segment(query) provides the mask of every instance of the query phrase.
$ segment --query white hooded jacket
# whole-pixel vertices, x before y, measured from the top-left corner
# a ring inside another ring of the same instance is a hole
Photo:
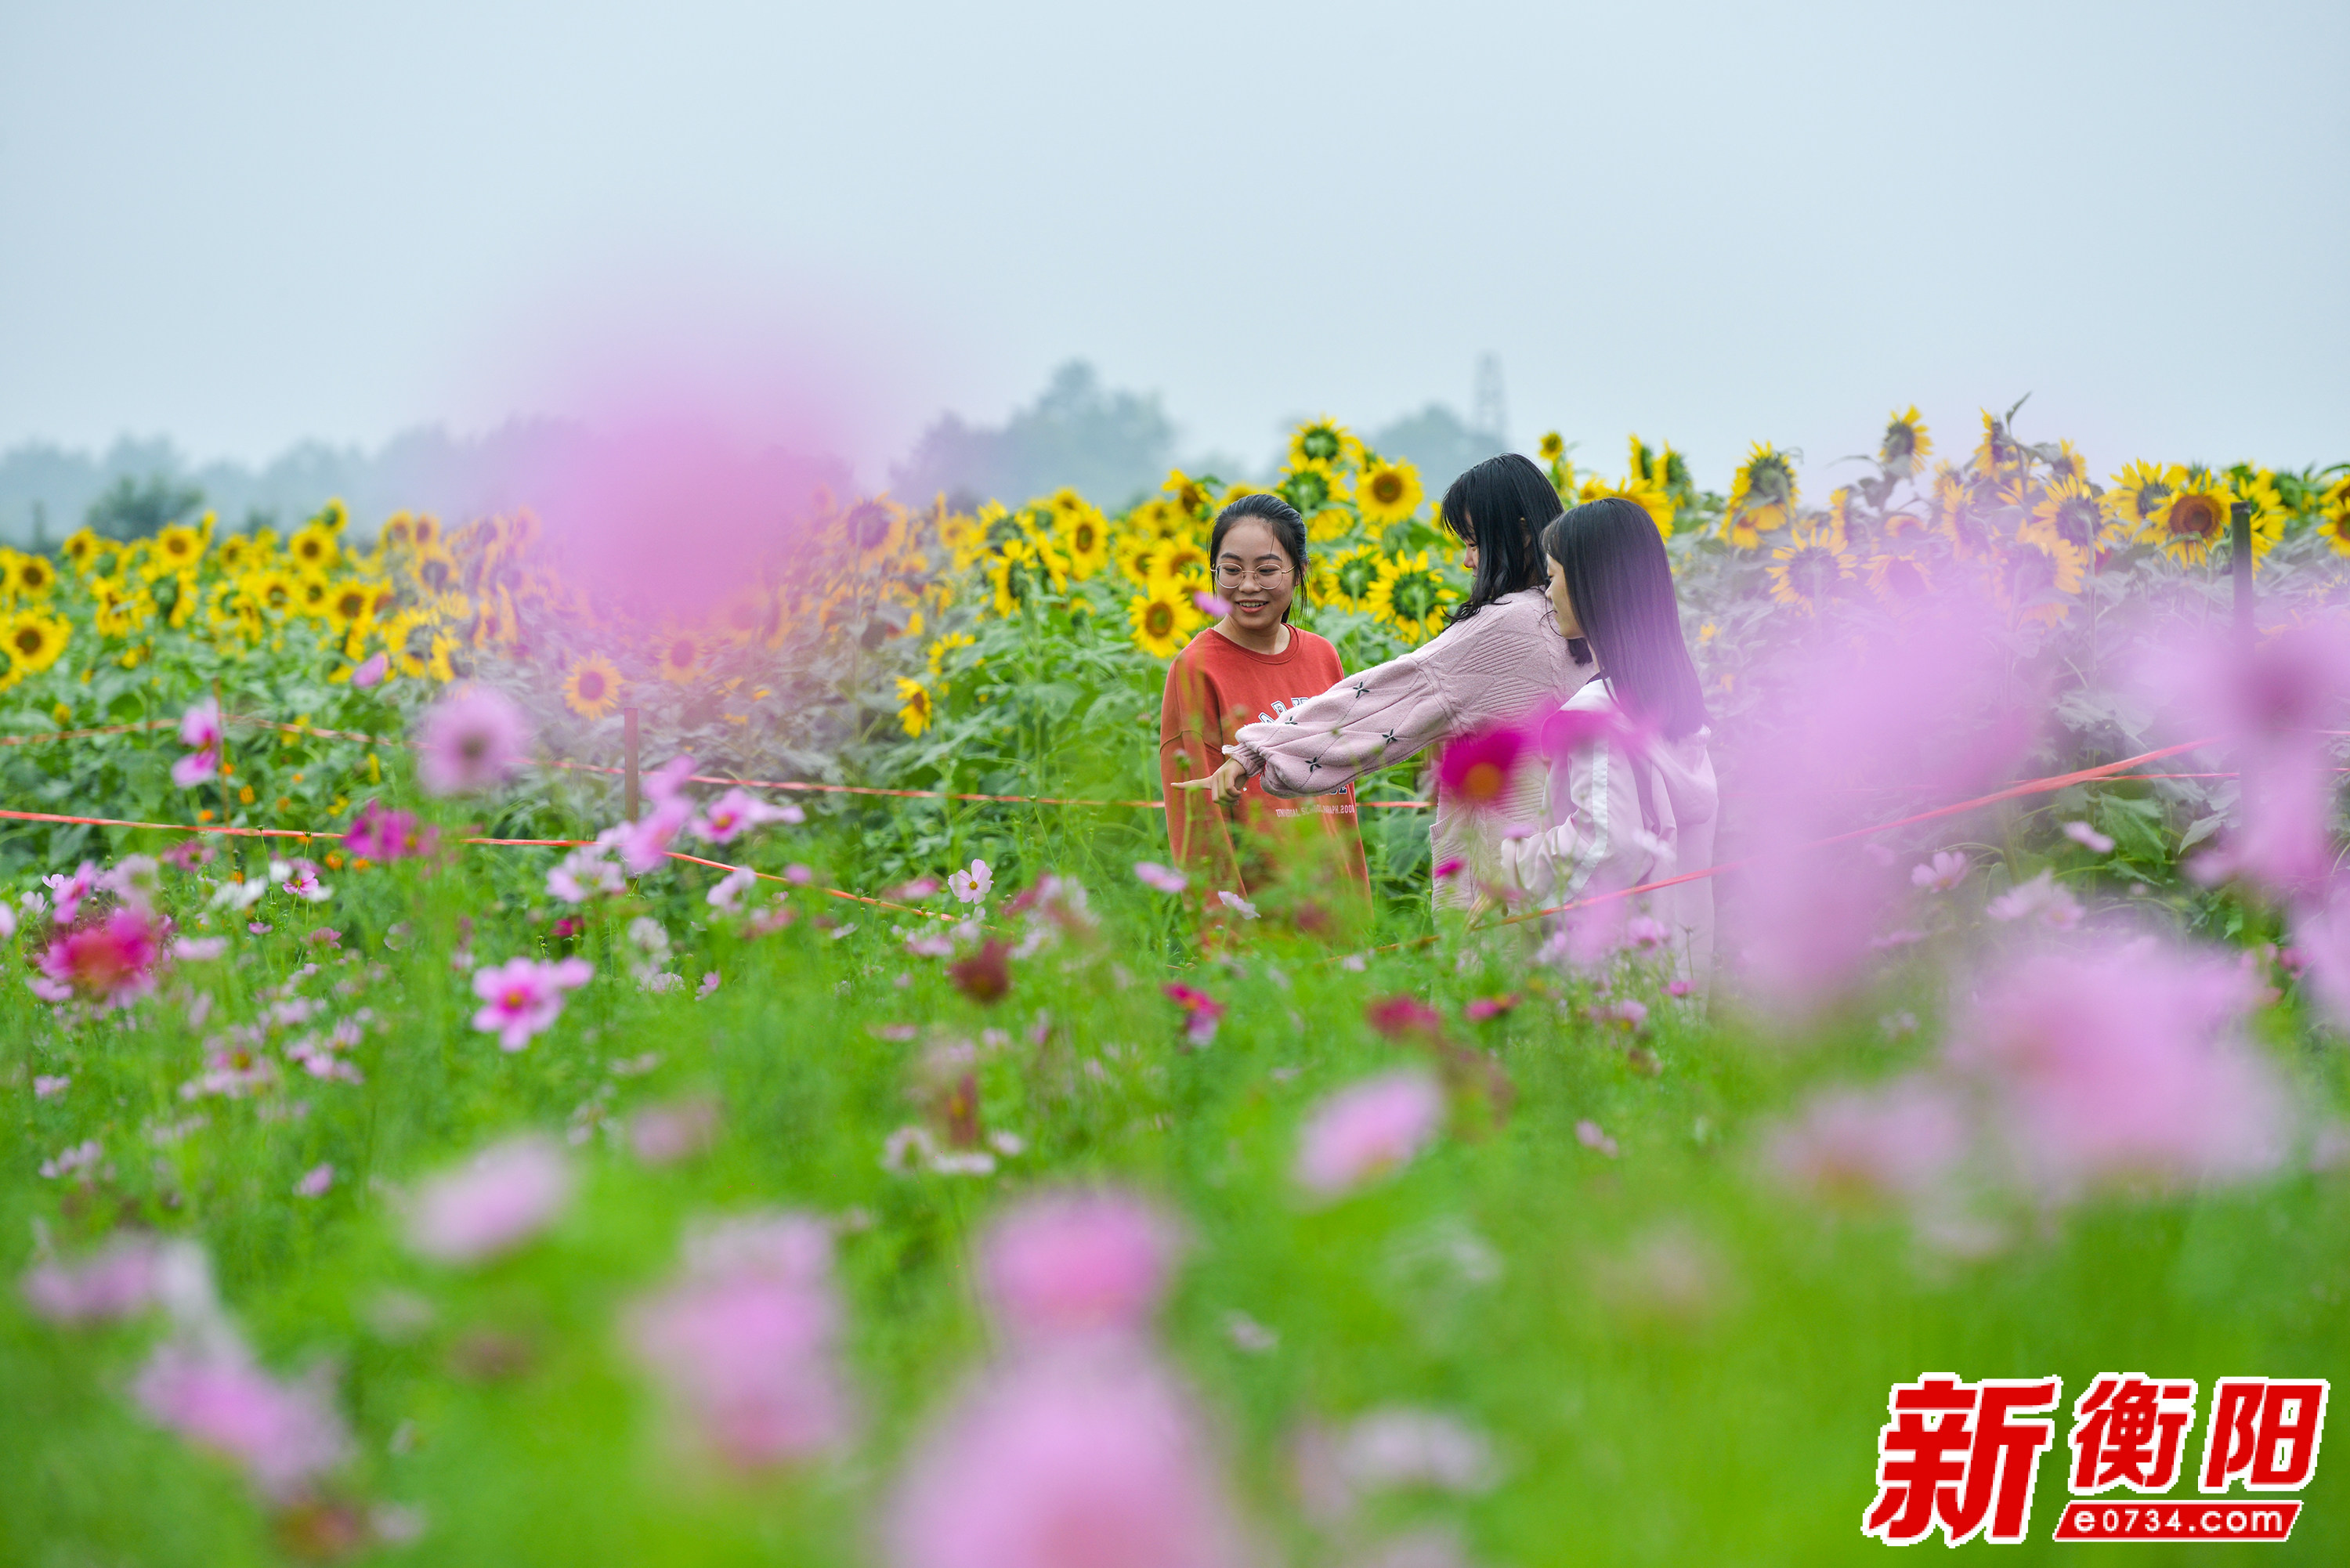
[[[1548,830],[1502,845],[1502,883],[1512,902],[1556,906],[1711,867],[1720,797],[1707,744],[1711,731],[1701,728],[1678,741],[1654,739],[1634,751],[1617,740],[1586,740],[1551,763],[1544,803]],[[1679,977],[1702,986],[1710,973],[1713,944],[1713,902],[1711,878],[1701,878],[1600,906],[1616,929],[1635,916],[1646,915],[1663,926]],[[1563,710],[1621,720],[1623,713],[1604,675],[1587,681]]]

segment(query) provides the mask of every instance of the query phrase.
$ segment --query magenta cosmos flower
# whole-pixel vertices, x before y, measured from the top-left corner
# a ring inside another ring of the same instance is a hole
[[[161,929],[145,911],[120,906],[103,918],[64,932],[52,940],[37,960],[41,976],[29,982],[36,993],[51,1002],[62,1002],[76,996],[109,1006],[124,1006],[154,989],[156,968],[162,955]]]
[[[806,814],[796,805],[772,806],[738,787],[730,789],[707,806],[702,815],[690,824],[690,831],[709,843],[728,843],[751,828],[771,822],[803,823]]]
[[[437,829],[421,825],[414,813],[387,808],[371,800],[357,814],[344,837],[344,847],[353,855],[380,862],[432,856],[437,846]]]
[[[531,737],[525,715],[510,698],[492,688],[471,683],[445,693],[423,717],[420,736],[419,781],[428,793],[439,795],[475,794],[497,788],[513,777],[525,763]]]
[[[732,1462],[748,1468],[800,1459],[847,1440],[852,1427],[852,1405],[836,1351],[843,1311],[831,1277],[831,1238],[822,1220],[788,1214],[738,1221],[705,1231],[689,1241],[684,1276],[630,1313],[627,1333],[632,1347],[707,1446]]]
[[[567,1206],[572,1190],[572,1174],[561,1147],[544,1135],[527,1134],[485,1148],[463,1166],[423,1182],[414,1193],[407,1217],[410,1246],[420,1254],[442,1262],[471,1263],[514,1250],[552,1223]]]
[[[593,976],[593,966],[580,958],[570,957],[549,962],[517,957],[503,965],[480,970],[473,975],[473,989],[485,1003],[471,1020],[475,1030],[497,1033],[502,1050],[522,1051],[535,1035],[551,1026],[562,1012],[567,992],[587,983]]]
[[[1325,1197],[1341,1194],[1413,1159],[1435,1136],[1444,1114],[1444,1099],[1438,1082],[1426,1072],[1411,1069],[1378,1075],[1332,1094],[1310,1115],[1303,1133],[1294,1174],[1301,1185]]]
[[[1478,812],[1500,809],[1508,798],[1519,767],[1527,758],[1533,737],[1520,724],[1503,723],[1456,739],[1444,746],[1438,762],[1438,784],[1445,796]]]
[[[1003,1334],[1014,1343],[1031,1345],[1101,1332],[1139,1336],[1149,1328],[1181,1244],[1180,1228],[1163,1210],[1136,1195],[1114,1189],[1046,1193],[1024,1200],[993,1222],[980,1245],[983,1293]]]
[[[885,1528],[886,1558],[893,1568],[1240,1568],[1255,1561],[1232,1506],[1206,1426],[1179,1385],[1158,1365],[1139,1354],[1105,1357],[1043,1357],[1027,1359],[981,1384],[917,1447],[895,1493]]]

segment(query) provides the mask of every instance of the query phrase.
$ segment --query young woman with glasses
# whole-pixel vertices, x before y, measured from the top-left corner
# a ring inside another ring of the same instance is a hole
[[[1229,607],[1222,618],[1191,641],[1172,663],[1162,700],[1160,760],[1173,863],[1191,877],[1211,919],[1223,920],[1236,914],[1222,892],[1310,930],[1325,924],[1351,925],[1368,910],[1368,883],[1351,782],[1335,781],[1329,792],[1271,796],[1253,782],[1219,798],[1180,785],[1213,774],[1243,725],[1274,722],[1344,678],[1344,670],[1330,642],[1289,622],[1306,567],[1306,535],[1300,514],[1275,494],[1251,494],[1223,508],[1212,528],[1209,554],[1218,595]]]

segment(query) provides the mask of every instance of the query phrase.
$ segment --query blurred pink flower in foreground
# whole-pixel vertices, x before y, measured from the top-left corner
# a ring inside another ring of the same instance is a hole
[[[494,688],[471,683],[445,692],[424,715],[420,727],[418,780],[428,793],[438,795],[483,793],[502,786],[524,765],[531,738],[526,718],[512,700]]]
[[[1877,1088],[1832,1090],[1813,1099],[1794,1121],[1777,1128],[1766,1141],[1764,1159],[1769,1168],[1788,1186],[1815,1199],[1841,1202],[1928,1199],[1964,1157],[1970,1132],[1962,1108],[1949,1092],[1913,1076]]]
[[[1981,1077],[1992,1097],[1991,1128],[2028,1182],[2056,1197],[2068,1197],[2106,1183],[2143,1181],[2169,1186],[2255,1175],[2277,1164],[2287,1131],[2286,1101],[2269,1067],[2244,1042],[2241,1024],[2254,1002],[2253,981],[2236,965],[2144,939],[2085,956],[2028,956],[1983,979],[1972,1008],[1954,1024],[1947,1054],[1951,1065]]]
[[[721,1111],[716,1100],[702,1095],[644,1108],[632,1116],[628,1127],[630,1145],[638,1158],[647,1165],[660,1166],[672,1164],[706,1151],[714,1139]]]
[[[980,1272],[983,1297],[1003,1334],[1016,1343],[1031,1345],[1102,1332],[1135,1336],[1148,1332],[1181,1245],[1180,1229],[1162,1210],[1129,1192],[1104,1189],[1045,1193],[1026,1199],[993,1220],[981,1242]]]
[[[388,655],[380,650],[356,667],[350,675],[350,684],[357,690],[369,690],[381,683],[389,670]]]
[[[657,804],[682,798],[684,788],[693,774],[696,760],[691,755],[682,753],[643,774],[641,783],[645,799]]]
[[[2192,867],[2206,881],[2243,875],[2282,895],[2302,898],[2317,897],[2332,871],[2332,816],[2337,783],[2328,730],[2342,730],[2350,709],[2350,626],[2332,618],[2282,630],[2247,649],[2229,636],[2214,636],[2193,647],[2166,649],[2147,663],[2147,682],[2174,697],[2182,721],[2194,737],[2213,736],[2228,748],[2241,777],[2241,806],[2238,823],[2219,848]]]
[[[715,1225],[689,1239],[682,1278],[629,1312],[627,1333],[631,1345],[708,1445],[736,1465],[754,1467],[798,1460],[847,1439],[852,1424],[852,1405],[836,1355],[842,1312],[831,1277],[831,1237],[823,1222],[806,1215],[783,1214]]]
[[[1525,726],[1504,722],[1452,741],[1443,747],[1438,758],[1438,784],[1444,795],[1475,812],[1500,810],[1509,800],[1516,771],[1529,757],[1534,737]]]
[[[1409,1068],[1364,1080],[1329,1096],[1311,1114],[1303,1132],[1294,1175],[1303,1187],[1324,1197],[1343,1193],[1411,1160],[1430,1143],[1440,1126],[1445,1108],[1442,1090],[1431,1074]]]
[[[1207,992],[1187,985],[1170,982],[1162,987],[1163,992],[1183,1009],[1187,1042],[1195,1046],[1205,1046],[1213,1041],[1226,1007]]]
[[[525,1049],[533,1036],[551,1026],[563,1012],[565,994],[592,980],[593,967],[586,961],[573,956],[549,962],[517,957],[502,965],[476,971],[473,978],[473,989],[485,1004],[471,1019],[474,1029],[498,1034],[500,1048],[511,1052]]]
[[[39,976],[28,982],[35,993],[50,1002],[63,1002],[77,995],[109,1007],[127,1005],[154,989],[156,968],[162,956],[160,927],[143,910],[120,906],[103,918],[55,937],[38,957]]]
[[[225,1334],[212,1334],[196,1340],[166,1342],[157,1347],[133,1383],[133,1397],[152,1419],[199,1447],[222,1455],[240,1466],[267,1500],[282,1503],[300,1497],[313,1480],[339,1464],[350,1449],[347,1431],[332,1403],[331,1386],[324,1371],[297,1382],[280,1382],[253,1363],[250,1353]]]
[[[1189,878],[1183,872],[1154,862],[1139,862],[1133,867],[1137,877],[1147,886],[1160,893],[1171,895],[1180,894],[1188,888]]]
[[[443,1262],[471,1263],[513,1250],[551,1224],[568,1204],[573,1176],[560,1145],[542,1134],[525,1134],[484,1149],[463,1166],[421,1183],[410,1201],[407,1230],[411,1248],[423,1256]]]
[[[1987,903],[1984,912],[1989,919],[2002,922],[2029,920],[2052,930],[2069,930],[2078,928],[2085,912],[2068,889],[2054,880],[2053,870],[2046,869]]]
[[[1128,1355],[1038,1358],[982,1381],[915,1449],[892,1500],[885,1528],[886,1556],[892,1568],[1243,1568],[1255,1562],[1231,1501],[1206,1425],[1177,1383],[1149,1358]]]
[[[344,848],[352,855],[380,862],[431,856],[437,846],[437,829],[421,826],[413,812],[389,809],[371,800],[356,815],[344,838]]]
[[[219,705],[208,697],[189,707],[178,730],[181,742],[190,752],[173,763],[170,774],[175,787],[191,788],[214,778],[218,774],[224,731]]]
[[[2115,839],[2100,832],[2085,821],[2075,820],[2064,823],[2062,830],[2065,836],[2099,855],[2109,854],[2115,846]]]
[[[2304,971],[2308,987],[2339,1029],[2350,1029],[2350,910],[2345,910],[2345,896],[2339,892],[2324,909],[2303,913],[2294,921],[2292,961]]]
[[[1946,892],[1953,889],[1964,880],[1970,868],[1970,863],[1965,855],[1948,850],[1937,852],[1929,860],[1913,867],[1910,877],[1913,886],[1935,892]]]
[[[612,840],[625,870],[633,875],[642,875],[657,868],[665,861],[670,846],[693,815],[692,804],[681,796],[673,795],[654,802],[636,821],[619,825],[612,832]]]
[[[770,822],[800,823],[806,819],[803,810],[795,805],[771,806],[738,787],[731,789],[710,805],[689,826],[697,836],[712,843],[729,843],[746,830]]]
[[[76,1262],[47,1261],[28,1270],[19,1283],[26,1301],[37,1316],[59,1324],[120,1320],[156,1305],[207,1308],[212,1301],[209,1267],[200,1249],[188,1242],[133,1231],[118,1234]]]

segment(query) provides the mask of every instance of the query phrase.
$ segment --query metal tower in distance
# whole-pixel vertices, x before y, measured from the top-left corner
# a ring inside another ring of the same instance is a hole
[[[1493,438],[1504,451],[1508,449],[1506,404],[1502,366],[1498,354],[1490,351],[1481,355],[1477,361],[1473,382],[1471,423],[1476,430]]]

